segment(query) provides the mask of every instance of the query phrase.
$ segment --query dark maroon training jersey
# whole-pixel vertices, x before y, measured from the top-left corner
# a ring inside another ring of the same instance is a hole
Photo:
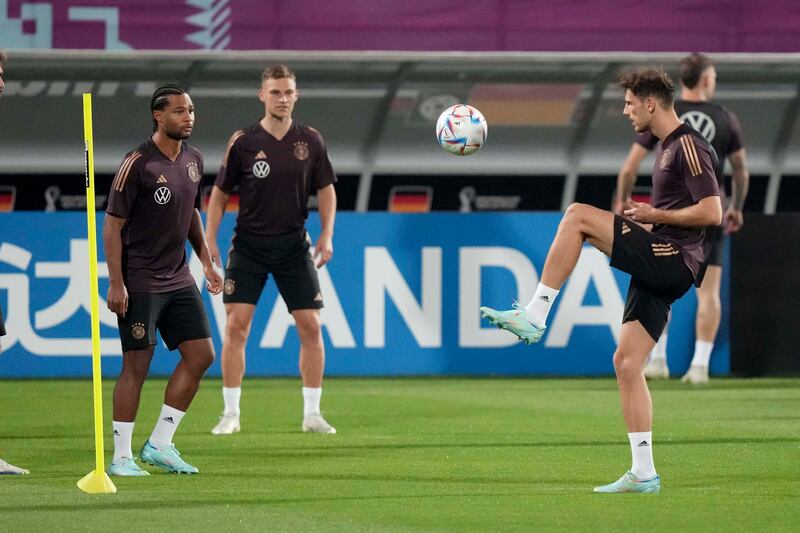
[[[715,168],[718,184],[724,205],[725,196],[724,181],[724,166],[726,158],[743,147],[741,128],[736,115],[723,107],[710,102],[692,102],[680,100],[676,100],[675,105],[676,112],[681,120],[693,128],[709,142],[716,152],[719,162]],[[636,142],[648,150],[652,150],[658,142],[658,138],[648,132],[637,135]]]
[[[200,206],[200,183],[203,171],[203,158],[200,152],[183,141],[181,153],[174,162],[161,152],[152,140],[148,140],[135,150],[127,154],[112,184],[106,213],[127,220],[122,231],[122,266],[124,281],[129,292],[166,292],[186,287],[194,283],[186,261],[186,243],[195,208]]]
[[[658,145],[653,171],[653,186],[652,203],[657,209],[672,210],[681,209],[692,205],[709,196],[719,196],[719,189],[714,170],[718,160],[715,152],[706,140],[695,130],[684,123],[673,131]],[[704,235],[704,228],[688,228],[661,224],[653,225],[652,233],[661,236],[679,247],[686,263],[697,281],[701,281],[700,265],[705,260],[703,247]]]
[[[322,136],[315,129],[294,123],[282,140],[276,139],[257,122],[247,129],[236,131],[230,139],[215,183],[224,193],[231,194],[237,186],[240,198],[236,229],[263,235],[279,235],[302,229],[308,214],[307,204],[310,194],[337,181]]]

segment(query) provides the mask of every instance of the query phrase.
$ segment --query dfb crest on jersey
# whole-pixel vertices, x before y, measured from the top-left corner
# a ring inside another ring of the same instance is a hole
[[[189,177],[192,182],[197,183],[201,178],[198,166],[195,162],[190,162],[186,164]]]
[[[298,160],[302,161],[308,158],[309,154],[307,143],[302,141],[294,142],[294,155]]]
[[[254,163],[252,170],[253,175],[258,178],[264,178],[268,176],[270,172],[270,166],[265,160],[259,160]]]
[[[671,153],[670,149],[667,149],[663,151],[659,164],[661,170],[665,170],[669,164],[671,155]]]
[[[710,143],[713,141],[716,133],[716,128],[715,124],[709,115],[699,111],[689,111],[680,116],[680,119],[689,125],[699,133]]]

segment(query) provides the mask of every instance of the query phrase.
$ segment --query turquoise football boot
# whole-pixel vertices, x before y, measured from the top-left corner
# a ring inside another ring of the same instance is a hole
[[[525,309],[514,301],[512,310],[500,311],[484,306],[480,307],[481,316],[488,319],[489,322],[501,329],[507,330],[515,335],[526,344],[538,343],[546,330],[546,325],[539,326],[531,322]]]
[[[660,475],[647,480],[641,480],[635,476],[632,472],[628,471],[617,481],[604,486],[595,487],[593,492],[598,493],[659,493],[661,484]]]
[[[197,468],[187,463],[180,458],[180,454],[173,444],[164,449],[157,448],[151,444],[149,440],[144,444],[140,454],[141,461],[164,469],[171,473],[184,474],[196,474],[199,472]]]
[[[112,462],[108,469],[108,474],[113,476],[128,477],[138,477],[149,476],[150,473],[138,466],[133,458],[124,457],[117,461]]]

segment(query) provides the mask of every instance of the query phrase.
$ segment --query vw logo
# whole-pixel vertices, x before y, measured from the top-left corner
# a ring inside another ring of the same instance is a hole
[[[259,178],[264,178],[268,176],[270,172],[270,168],[269,164],[265,161],[256,161],[253,167],[252,171],[253,175]]]
[[[171,194],[170,190],[166,187],[161,186],[157,189],[154,194],[154,198],[157,203],[161,205],[167,204],[171,198]]]
[[[710,143],[714,139],[716,132],[715,124],[708,115],[699,111],[689,111],[681,116],[680,119],[689,125],[699,133]]]

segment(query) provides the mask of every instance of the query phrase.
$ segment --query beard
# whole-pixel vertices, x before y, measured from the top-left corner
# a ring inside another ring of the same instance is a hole
[[[191,137],[191,133],[185,134],[182,129],[168,130],[165,129],[164,133],[168,137],[173,140],[180,141],[188,139]]]

